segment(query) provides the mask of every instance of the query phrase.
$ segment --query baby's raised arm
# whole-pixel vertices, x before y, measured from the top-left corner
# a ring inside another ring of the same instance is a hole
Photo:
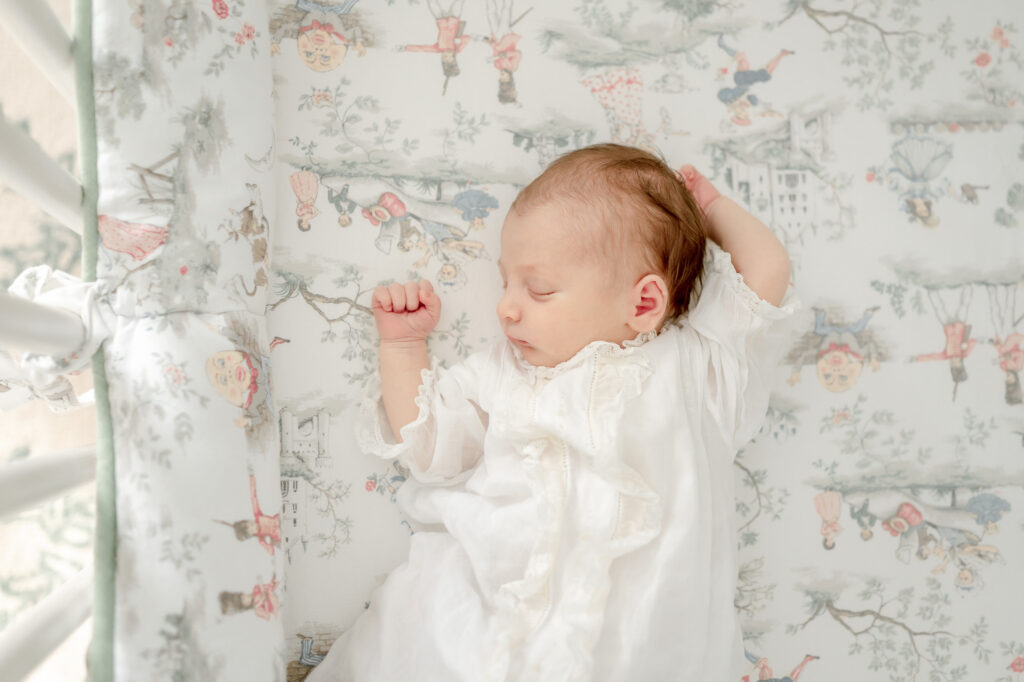
[[[382,399],[387,417],[396,441],[401,442],[400,429],[415,420],[418,414],[418,408],[415,403],[421,381],[421,371],[430,367],[425,342],[426,336],[435,328],[440,316],[441,302],[428,280],[377,287],[372,296],[372,309],[380,337],[380,358]]]
[[[788,255],[784,247],[767,226],[727,197],[722,197],[709,181],[691,165],[684,165],[680,172],[687,187],[695,197],[707,217],[708,236],[731,255],[733,265],[748,287],[764,300],[776,306],[781,302],[788,286],[790,274],[790,263]]]

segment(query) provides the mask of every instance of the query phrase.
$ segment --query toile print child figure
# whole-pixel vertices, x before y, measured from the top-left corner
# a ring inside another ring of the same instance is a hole
[[[280,42],[285,38],[295,38],[299,57],[305,66],[311,70],[322,73],[334,70],[343,62],[352,47],[361,58],[366,52],[366,45],[372,42],[353,10],[359,0],[339,0],[335,2],[316,2],[312,0],[296,0],[294,7],[286,7],[277,12],[270,22],[272,54],[280,54]]]
[[[518,48],[518,43],[522,36],[512,31],[513,27],[531,11],[532,7],[521,13],[517,18],[513,19],[514,7],[514,0],[487,0],[487,13],[490,35],[483,37],[483,41],[490,45],[492,52],[491,63],[498,72],[498,101],[503,104],[517,104],[517,94],[514,76],[520,65],[522,53]]]
[[[220,521],[219,522],[234,529],[237,540],[242,541],[255,537],[260,545],[273,557],[275,549],[281,545],[281,524],[280,513],[270,516],[262,512],[259,503],[256,488],[256,480],[254,474],[249,474],[250,496],[253,514],[253,519],[246,519],[231,523]]]
[[[1018,316],[1016,303],[1017,293],[1021,286],[1020,280],[999,284],[985,283],[994,337],[991,342],[996,351],[999,368],[1004,372],[1005,383],[1004,398],[1007,405],[1018,405],[1024,402],[1022,395],[1020,374],[1024,367],[1024,351],[1021,346],[1024,342],[1024,333],[1018,330],[1020,324],[1024,319],[1024,315]]]
[[[382,252],[386,254],[390,253],[393,245],[401,238],[403,227],[407,227],[410,221],[405,203],[396,194],[389,192],[384,192],[379,197],[376,204],[362,208],[362,215],[372,226],[379,227],[378,234],[375,240],[375,246]]]
[[[604,108],[612,139],[617,142],[638,147],[648,151],[653,151],[653,135],[646,129],[643,119],[643,76],[636,67],[617,66],[587,76],[580,80],[581,84],[589,90],[599,104]]]
[[[270,620],[277,617],[279,612],[279,598],[276,592],[278,585],[275,574],[269,583],[257,583],[250,592],[235,592],[223,591],[219,593],[219,601],[222,615],[232,615],[251,610],[258,617],[264,620]]]
[[[240,413],[234,420],[235,425],[245,430],[247,438],[254,442],[260,442],[271,434],[275,424],[269,388],[269,356],[262,354],[256,334],[240,316],[230,316],[227,326],[222,330],[209,325],[214,331],[225,334],[233,344],[233,348],[212,353],[206,361],[206,376],[219,396],[240,409]],[[290,341],[276,336],[270,343],[270,351],[278,345]]]
[[[369,609],[336,642],[308,680],[398,681],[739,679],[747,665],[733,600],[737,573],[732,466],[737,449],[757,433],[767,409],[770,379],[780,354],[775,335],[796,304],[788,292],[789,258],[771,230],[718,191],[690,165],[675,173],[658,158],[637,148],[603,143],[559,158],[517,196],[504,221],[498,265],[504,288],[495,308],[504,335],[488,348],[446,369],[429,360],[425,340],[440,318],[441,300],[427,280],[377,287],[371,301],[380,339],[380,388],[366,400],[357,432],[362,451],[406,465],[411,475],[396,495],[405,515],[433,531],[414,533],[409,556],[371,597]],[[706,260],[707,239],[716,244]]]
[[[777,681],[778,682],[797,682],[802,674],[807,664],[820,658],[819,656],[806,654],[802,660],[789,674],[784,677],[774,677],[772,668],[768,659],[764,657],[759,657],[746,651],[746,657],[753,666],[752,672],[756,671],[758,675],[757,680],[767,682]],[[740,682],[752,682],[750,674],[746,674],[741,678]]]
[[[295,212],[297,219],[297,225],[300,231],[310,231],[312,219],[320,214],[315,204],[319,188],[319,178],[315,173],[309,170],[301,170],[290,175],[289,182],[297,201]]]
[[[850,390],[859,380],[866,363],[877,373],[880,361],[886,358],[872,330],[868,329],[868,324],[878,309],[877,305],[867,309],[857,321],[851,324],[839,324],[827,321],[826,311],[814,308],[815,320],[813,330],[801,337],[785,358],[785,362],[793,366],[793,371],[788,381],[791,386],[800,381],[800,372],[804,365],[814,362],[819,383],[830,392],[836,393]]]
[[[984,538],[998,531],[998,522],[1011,508],[1011,504],[998,495],[986,492],[972,494],[964,506],[931,504],[900,490],[880,490],[869,494],[861,491],[845,495],[851,516],[861,527],[861,536],[865,541],[872,538],[871,528],[877,522],[883,538],[890,537],[896,540],[895,558],[904,563],[910,563],[915,556],[921,562],[933,559],[938,563],[930,572],[936,574],[945,572],[950,564],[958,567],[952,581],[963,592],[980,586],[981,570],[995,561],[1003,561],[999,549],[991,544],[981,544]]]
[[[977,343],[976,339],[970,338],[971,326],[966,321],[973,293],[973,286],[969,283],[959,286],[959,297],[957,307],[951,315],[938,288],[927,288],[927,296],[937,320],[942,324],[945,340],[945,344],[942,350],[934,353],[920,354],[913,357],[912,362],[948,361],[954,386],[952,397],[955,402],[958,385],[968,379],[964,360],[970,355]]]
[[[751,69],[745,52],[729,47],[724,41],[724,36],[719,35],[717,45],[731,57],[736,65],[733,75],[734,87],[721,88],[717,94],[718,99],[729,108],[732,113],[731,121],[736,125],[747,126],[752,124],[749,109],[759,103],[758,97],[749,91],[755,84],[771,80],[774,71],[784,57],[795,54],[792,50],[783,49],[761,69]]]
[[[1017,405],[1023,402],[1020,374],[1024,367],[1024,351],[1021,344],[1024,343],[1024,334],[1015,332],[1003,338],[995,337],[992,342],[996,350],[1000,369],[1004,372],[1005,382],[1005,390],[1004,394],[1005,402],[1009,405]]]
[[[328,201],[333,205],[338,214],[338,225],[341,227],[349,227],[352,223],[352,214],[357,207],[357,203],[348,196],[350,187],[350,184],[344,184],[339,188],[334,187],[335,183],[328,178],[324,178],[324,183],[328,190],[327,197]]]
[[[499,208],[498,199],[484,191],[477,189],[467,189],[456,194],[451,201],[451,205],[460,211],[462,219],[469,223],[469,229],[476,230],[482,230],[486,228],[485,220],[491,213]]]
[[[436,256],[446,264],[454,264],[450,254],[457,253],[470,259],[480,258],[486,253],[484,244],[476,240],[466,239],[467,233],[456,226],[428,219],[414,214],[409,215],[416,219],[419,230],[408,221],[402,225],[401,237],[397,245],[400,252],[419,250],[424,252],[423,257],[414,263],[413,268],[427,267],[432,257]]]
[[[434,53],[440,55],[442,70],[445,77],[441,95],[445,95],[450,78],[461,74],[456,57],[471,40],[471,36],[464,33],[466,23],[460,18],[465,0],[453,0],[447,9],[443,8],[440,0],[426,0],[426,4],[434,17],[437,29],[437,41],[432,44],[406,45],[398,47],[399,51],[411,52]]]
[[[833,550],[836,545],[835,538],[843,531],[838,522],[841,511],[841,496],[839,492],[832,490],[817,494],[813,500],[815,508],[822,521],[820,530],[822,537],[823,547],[827,550]]]

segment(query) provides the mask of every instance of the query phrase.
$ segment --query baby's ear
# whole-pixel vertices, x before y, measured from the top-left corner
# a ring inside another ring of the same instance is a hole
[[[647,274],[637,281],[631,292],[631,308],[632,312],[628,324],[633,330],[639,333],[646,333],[658,328],[665,315],[668,295],[667,286],[663,278],[656,274]]]

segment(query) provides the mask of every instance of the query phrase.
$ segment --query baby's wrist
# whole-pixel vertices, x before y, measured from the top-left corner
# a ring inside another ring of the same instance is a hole
[[[407,337],[393,338],[389,339],[381,337],[379,345],[382,352],[396,353],[413,352],[419,352],[425,349],[426,341],[426,337]]]

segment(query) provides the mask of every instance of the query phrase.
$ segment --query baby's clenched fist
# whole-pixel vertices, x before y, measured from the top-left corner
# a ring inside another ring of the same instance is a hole
[[[372,309],[381,341],[423,340],[436,326],[440,316],[441,303],[430,282],[425,279],[418,282],[396,283],[377,287],[372,296]]]

